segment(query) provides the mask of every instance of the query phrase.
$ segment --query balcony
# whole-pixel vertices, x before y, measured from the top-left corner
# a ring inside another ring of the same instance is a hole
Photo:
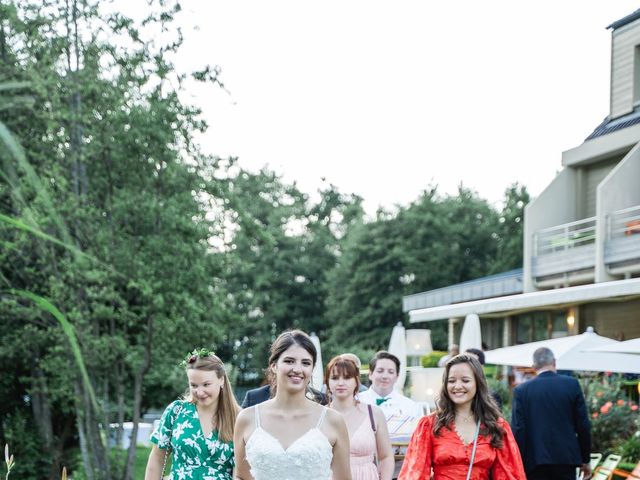
[[[533,245],[532,271],[536,286],[543,287],[565,286],[593,281],[595,266],[596,217],[591,217],[573,222],[540,230],[534,234]]]
[[[608,272],[613,275],[628,275],[640,271],[640,205],[616,211],[606,216],[606,239],[604,249],[604,259],[606,266]]]

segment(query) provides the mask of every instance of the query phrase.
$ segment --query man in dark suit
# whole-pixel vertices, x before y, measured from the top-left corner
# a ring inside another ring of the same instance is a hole
[[[576,480],[576,467],[580,467],[586,480],[592,475],[589,463],[591,445],[590,426],[583,394],[577,379],[557,374],[555,359],[552,350],[542,346],[533,353],[533,366],[537,373],[536,377],[518,386],[514,390],[512,417],[512,429],[520,450],[528,480]]]
[[[241,406],[243,409],[266,401],[271,398],[271,387],[269,383],[261,387],[253,389],[247,391]],[[327,404],[327,396],[321,392],[308,386],[306,394],[307,398],[323,405]]]

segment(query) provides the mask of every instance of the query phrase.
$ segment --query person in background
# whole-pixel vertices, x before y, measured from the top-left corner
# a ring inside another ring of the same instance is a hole
[[[273,397],[275,392],[274,379],[269,369],[267,369],[266,382],[263,386],[249,390],[245,394],[241,407],[244,409],[266,401]],[[306,393],[307,398],[322,405],[327,405],[328,401],[327,396],[323,393],[309,386],[308,385]]]
[[[385,351],[379,351],[374,355],[369,364],[369,378],[372,384],[367,391],[359,393],[358,397],[361,402],[379,406],[388,420],[392,415],[408,416],[412,418],[419,418],[423,416],[423,407],[419,404],[400,393],[394,387],[398,379],[400,368],[400,360],[394,355]]]
[[[421,419],[411,438],[398,480],[428,480],[432,478],[439,480],[458,480],[466,478],[470,467],[472,480],[524,480],[525,476],[519,450],[508,423],[504,419],[490,397],[485,377],[479,361],[472,355],[462,354],[454,357],[447,362],[443,376],[441,393],[438,400],[436,412]],[[470,454],[476,443],[474,457]]]
[[[359,389],[359,368],[352,359],[353,354],[345,354],[335,357],[328,363],[325,374],[325,383],[330,399],[330,407],[336,410],[343,416],[349,433],[351,474],[353,480],[391,480],[394,467],[394,458],[384,415],[380,409],[375,406],[362,404],[356,397]]]
[[[362,392],[367,390],[367,387],[362,384],[359,377],[361,368],[361,362],[358,356],[352,353],[345,353],[341,355],[341,356],[345,358],[350,359],[355,363],[358,369],[358,393]]]
[[[148,459],[144,480],[156,480],[163,477],[168,454],[172,452],[170,478],[206,478],[214,480],[232,480],[234,464],[233,431],[234,425],[239,409],[222,361],[215,355],[206,349],[199,349],[190,353],[182,363],[185,367],[190,389],[183,399],[174,401],[165,409],[158,426],[150,438],[153,446]]]
[[[576,467],[580,467],[586,480],[591,477],[590,458],[591,445],[590,426],[584,397],[578,381],[574,378],[557,374],[555,357],[549,348],[541,347],[533,353],[533,366],[537,373],[536,377],[520,385],[514,389],[512,413],[512,427],[523,458],[528,480],[576,480]]]
[[[438,367],[444,367],[449,359],[459,354],[459,347],[457,344],[453,344],[448,348],[448,353],[439,359],[438,363]]]

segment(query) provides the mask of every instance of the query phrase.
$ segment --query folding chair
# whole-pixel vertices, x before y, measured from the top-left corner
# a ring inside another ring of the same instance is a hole
[[[611,479],[614,471],[621,460],[622,456],[614,454],[609,454],[599,467],[597,467],[593,474],[592,479],[595,480],[607,480]]]
[[[590,465],[592,472],[595,471],[596,468],[599,464],[602,458],[602,453],[591,453],[590,456]]]
[[[616,476],[633,480],[640,480],[640,461],[639,461],[631,472],[623,471],[625,470],[614,469],[613,474]]]

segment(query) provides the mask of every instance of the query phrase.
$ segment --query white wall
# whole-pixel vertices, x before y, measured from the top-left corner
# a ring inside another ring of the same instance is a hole
[[[532,277],[532,265],[531,260],[534,252],[533,245],[533,234],[538,230],[574,221],[577,217],[577,202],[578,198],[577,185],[577,172],[572,168],[564,168],[539,196],[525,207],[524,220],[524,227],[523,278],[523,291],[528,292],[536,290]]]

